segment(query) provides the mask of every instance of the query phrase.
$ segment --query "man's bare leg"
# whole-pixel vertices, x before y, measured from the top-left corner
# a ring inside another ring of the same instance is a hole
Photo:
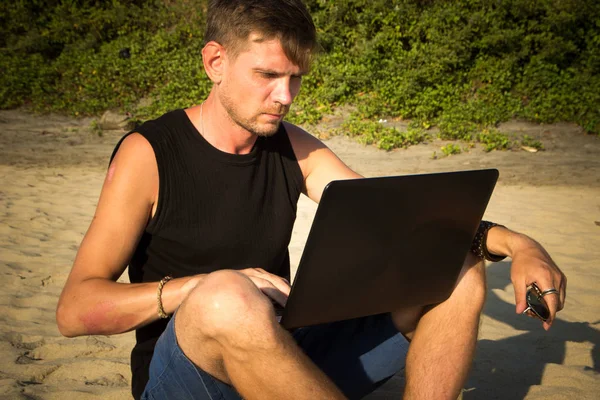
[[[232,384],[245,399],[272,399],[276,398],[311,399],[342,399],[343,395],[321,370],[303,353],[289,333],[280,327],[275,318],[271,303],[246,275],[232,271],[220,271],[208,275],[194,290],[177,311],[175,322],[175,329],[178,342],[186,356],[199,367],[221,381]]]
[[[485,266],[483,262],[469,254],[461,272],[457,285],[449,299],[424,311],[419,309],[403,310],[392,314],[396,326],[411,340],[406,362],[406,383],[404,399],[457,399],[468,375],[474,354],[477,338],[481,312],[485,301]]]

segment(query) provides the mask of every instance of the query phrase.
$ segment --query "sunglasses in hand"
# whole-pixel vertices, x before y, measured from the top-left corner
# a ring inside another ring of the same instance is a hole
[[[535,283],[532,283],[527,289],[526,298],[527,308],[522,312],[525,314],[536,317],[543,321],[547,321],[550,317],[550,313],[546,304],[543,298],[542,293]]]

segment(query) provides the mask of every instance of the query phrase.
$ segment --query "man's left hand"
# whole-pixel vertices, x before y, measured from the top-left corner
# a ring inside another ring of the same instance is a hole
[[[555,288],[559,293],[548,293],[543,298],[547,305],[550,312],[550,318],[542,324],[547,331],[554,321],[556,313],[564,308],[567,279],[547,252],[539,243],[525,235],[509,231],[510,239],[510,255],[512,259],[511,280],[514,286],[516,305],[516,312],[520,314],[527,308],[526,297],[527,287],[534,282],[542,292]]]

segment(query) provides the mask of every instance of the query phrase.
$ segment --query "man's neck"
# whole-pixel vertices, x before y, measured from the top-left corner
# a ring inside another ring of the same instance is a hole
[[[256,142],[257,136],[242,128],[233,122],[227,112],[214,97],[212,92],[204,103],[189,108],[185,110],[192,123],[200,134],[214,147],[221,151],[232,154],[249,154]]]

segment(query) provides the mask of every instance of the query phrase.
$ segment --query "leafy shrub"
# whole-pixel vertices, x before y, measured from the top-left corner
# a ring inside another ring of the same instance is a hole
[[[378,148],[385,150],[390,150],[396,148],[401,148],[420,143],[427,139],[427,134],[422,130],[412,128],[405,132],[401,132],[395,128],[387,126],[380,122],[366,121],[351,117],[342,125],[338,132],[351,137],[355,137],[362,143],[366,145],[376,144]]]
[[[5,108],[30,103],[36,111],[62,111],[77,114],[93,114],[109,108],[133,109],[138,100],[145,96],[156,98],[157,102],[142,112],[148,117],[156,116],[168,109],[188,105],[207,95],[210,85],[202,70],[201,55],[205,1],[184,1],[175,3],[156,1],[115,0],[111,2],[61,1],[43,1],[3,3],[0,20],[10,23],[3,30],[5,40],[0,51],[2,67],[12,73],[1,76],[0,107]],[[130,58],[120,58],[120,50],[129,48]]]
[[[492,128],[490,129],[485,129],[481,132],[477,134],[477,141],[483,144],[485,152],[489,152],[493,150],[502,150],[509,149],[513,144],[507,135],[499,133],[496,129]]]
[[[461,154],[462,150],[459,145],[450,143],[442,147],[441,148],[442,153],[446,156],[448,156],[456,154]]]
[[[347,134],[387,149],[418,143],[424,136],[423,130],[437,125],[441,138],[480,142],[489,150],[511,147],[510,139],[493,128],[500,122],[517,116],[539,122],[574,121],[591,133],[600,134],[600,23],[600,3],[583,0],[518,0],[491,2],[482,0],[432,1],[404,0],[350,0],[344,1],[306,0],[315,21],[324,51],[303,83],[303,88],[289,115],[291,122],[313,124],[340,105],[353,104],[356,109],[346,125]],[[95,2],[87,0],[21,0],[0,5],[0,107],[7,108],[26,104],[39,111],[60,111],[75,114],[94,114],[114,106],[132,112],[141,98],[151,98],[153,102],[136,113],[137,118],[151,118],[171,109],[199,103],[210,91],[210,83],[202,69],[201,56],[206,0],[114,0],[110,2]],[[403,133],[369,123],[383,117],[413,120],[413,131]],[[130,50],[131,58],[120,58],[119,53],[124,47]]]
[[[539,150],[544,150],[543,144],[538,140],[534,139],[534,138],[527,135],[524,135],[522,139],[521,140],[521,145],[524,146],[530,147]]]
[[[565,2],[516,0],[508,2],[463,1],[441,2],[394,1],[391,8],[386,0],[352,0],[345,2],[311,2],[317,25],[321,27],[327,62],[322,63],[327,69],[336,71],[336,79],[321,82],[319,90],[334,93],[342,87],[344,95],[331,100],[352,102],[358,105],[358,115],[363,118],[386,116],[407,118],[419,121],[425,126],[438,125],[442,137],[469,140],[482,138],[489,145],[489,135],[477,133],[512,117],[522,117],[541,122],[564,120],[577,122],[589,132],[600,133],[599,118],[600,84],[598,80],[600,32],[600,4],[581,0]]]

